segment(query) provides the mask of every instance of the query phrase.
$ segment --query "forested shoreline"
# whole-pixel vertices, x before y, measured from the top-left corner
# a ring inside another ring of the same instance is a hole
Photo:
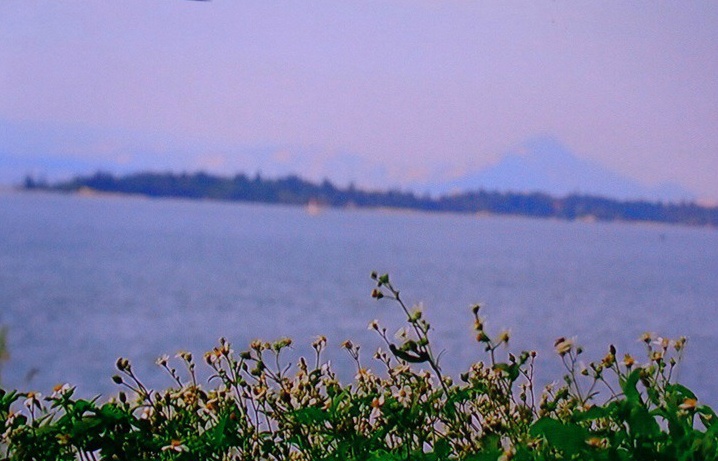
[[[442,212],[479,213],[579,220],[658,222],[689,225],[718,227],[718,207],[707,207],[692,203],[667,203],[643,201],[621,201],[603,197],[584,195],[572,195],[556,197],[543,193],[517,193],[480,190],[463,192],[435,197],[395,189],[384,191],[358,189],[352,184],[346,187],[339,187],[327,180],[317,184],[294,175],[273,179],[240,174],[228,178],[202,172],[187,174],[143,172],[121,176],[100,172],[87,176],[78,176],[70,180],[50,184],[27,176],[21,187],[26,190],[43,190],[63,192],[94,191],[98,192],[142,195],[152,197],[168,197],[217,200],[327,206],[334,207],[389,208]]]

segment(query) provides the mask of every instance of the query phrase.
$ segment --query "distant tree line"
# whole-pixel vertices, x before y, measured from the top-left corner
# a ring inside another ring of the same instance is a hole
[[[222,177],[200,172],[191,174],[159,173],[146,172],[120,176],[99,172],[89,176],[80,176],[70,180],[53,184],[27,177],[22,188],[30,190],[37,189],[66,192],[75,192],[84,190],[128,194],[137,194],[152,197],[169,197],[307,205],[311,202],[321,206],[342,207],[379,207],[433,211],[514,215],[572,220],[583,219],[659,222],[718,227],[718,207],[707,207],[692,203],[668,203],[641,201],[620,201],[596,196],[576,195],[557,197],[542,193],[515,193],[480,190],[433,197],[400,190],[376,191],[358,189],[352,184],[344,188],[338,187],[326,180],[318,184],[303,179],[295,175],[274,179],[238,174],[232,177]]]

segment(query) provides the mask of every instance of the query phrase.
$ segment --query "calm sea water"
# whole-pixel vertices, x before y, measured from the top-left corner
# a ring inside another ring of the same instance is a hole
[[[75,383],[81,395],[108,394],[118,390],[110,380],[117,356],[130,357],[141,376],[153,387],[171,384],[154,364],[155,357],[183,349],[200,355],[224,335],[240,350],[256,337],[269,340],[288,335],[295,340],[297,354],[308,353],[313,336],[324,333],[330,340],[330,359],[346,379],[353,375],[351,362],[338,348],[343,339],[352,339],[362,344],[365,365],[380,342],[365,326],[375,318],[393,331],[402,325],[398,309],[390,303],[371,300],[370,270],[388,271],[408,302],[423,303],[438,348],[446,350],[442,366],[456,375],[473,361],[485,358],[472,339],[469,304],[483,302],[490,330],[512,329],[512,350],[531,348],[539,350],[539,379],[544,382],[561,377],[560,362],[551,349],[558,336],[576,336],[586,349],[587,360],[601,358],[611,342],[622,352],[643,353],[637,336],[647,330],[671,337],[686,335],[690,339],[679,377],[704,400],[718,404],[718,231],[677,226],[574,222],[360,210],[325,210],[316,216],[296,207],[118,197],[90,197],[0,192],[0,324],[8,325],[11,359],[2,371],[3,385],[47,392],[57,383]]]

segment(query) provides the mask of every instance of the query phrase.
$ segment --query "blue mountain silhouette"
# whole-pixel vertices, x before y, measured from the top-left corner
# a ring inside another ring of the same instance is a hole
[[[479,189],[518,192],[541,192],[562,196],[572,194],[598,195],[618,199],[634,200],[639,199],[667,201],[673,202],[687,200],[694,200],[695,195],[680,185],[665,183],[654,187],[644,185],[637,181],[610,170],[599,164],[579,157],[553,137],[537,137],[526,142],[518,148],[509,152],[495,165],[448,182],[431,187],[432,193],[448,193]]]

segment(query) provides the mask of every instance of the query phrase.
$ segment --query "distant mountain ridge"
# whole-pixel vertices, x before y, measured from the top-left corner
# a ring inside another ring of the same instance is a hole
[[[695,194],[678,185],[667,183],[654,187],[646,186],[636,181],[612,171],[594,162],[580,158],[553,137],[538,137],[528,141],[518,148],[508,152],[497,164],[444,183],[430,185],[429,190],[435,194],[453,193],[479,189],[523,193],[541,192],[558,196],[564,196],[573,194],[601,196],[623,200],[641,200],[675,202],[696,200]]]
[[[450,161],[442,165],[422,166],[423,171],[412,180],[403,169],[356,152],[327,150],[319,146],[277,145],[235,145],[214,140],[170,136],[162,133],[148,133],[33,122],[16,122],[0,119],[0,184],[17,184],[25,174],[50,180],[66,179],[100,170],[118,174],[128,174],[138,171],[162,171],[166,170],[205,171],[215,174],[242,171],[276,177],[298,174],[317,182],[329,177],[336,184],[353,184],[367,188],[403,188],[419,193],[429,192],[434,196],[480,190],[522,193],[540,192],[560,197],[572,194],[585,194],[625,200],[640,200],[673,202],[694,201],[697,195],[678,185],[666,184],[650,187],[577,155],[555,138],[548,136],[536,137],[513,149],[508,150],[498,163],[449,180],[441,180],[443,168],[453,167]],[[447,158],[451,158],[453,152],[447,152]]]

